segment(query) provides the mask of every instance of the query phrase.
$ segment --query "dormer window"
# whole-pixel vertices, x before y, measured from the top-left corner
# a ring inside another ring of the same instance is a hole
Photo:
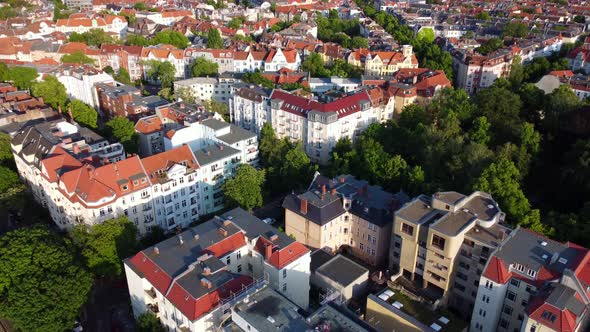
[[[147,179],[146,181],[146,178],[142,178],[141,181],[142,184],[146,183]]]
[[[128,185],[123,185],[122,188],[123,192],[124,191],[128,190]]]
[[[531,269],[528,269],[527,271],[527,275],[533,278],[536,277],[537,272]]]
[[[517,271],[522,272],[524,273],[525,269],[525,267],[524,266],[520,264],[516,264],[515,267]]]
[[[139,184],[137,180],[134,180],[133,183],[134,186],[137,186]]]

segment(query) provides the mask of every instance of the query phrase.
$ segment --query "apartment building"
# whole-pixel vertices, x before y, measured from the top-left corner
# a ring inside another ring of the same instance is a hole
[[[590,289],[590,251],[571,242],[561,243],[527,229],[518,228],[509,235],[491,255],[480,280],[476,303],[473,308],[470,331],[521,331],[525,332],[556,331],[587,331],[590,327]]]
[[[236,89],[229,99],[228,104],[231,122],[240,127],[254,132],[259,136],[261,129],[265,123],[270,122],[271,119],[269,98],[272,91],[271,90],[252,85],[252,86],[235,87]]]
[[[202,57],[209,61],[216,63],[218,66],[218,73],[230,72],[234,72],[234,60],[235,52],[231,50],[221,49],[205,49],[187,48],[184,53],[185,61],[187,65],[186,67],[187,73],[187,77],[190,77],[190,65],[194,62],[197,57]]]
[[[101,44],[100,51],[101,63],[104,67],[109,66],[116,72],[119,72],[121,69],[125,69],[129,74],[131,80],[134,81],[142,78],[142,68],[140,60],[142,50],[142,46],[113,45],[111,44]]]
[[[232,307],[267,285],[303,309],[308,307],[310,252],[306,247],[243,210],[238,208],[185,231],[138,253],[124,262],[133,312],[136,317],[148,311],[153,312],[167,329],[185,331],[218,331],[220,327],[232,314]]]
[[[288,138],[294,141],[301,141],[307,154],[314,163],[327,164],[330,159],[330,154],[337,141],[342,138],[347,138],[354,142],[361,132],[365,130],[370,124],[378,122],[377,110],[373,107],[371,98],[367,91],[360,91],[332,101],[322,102],[291,94],[282,90],[274,89],[270,97],[271,122],[274,129],[279,138]]]
[[[98,96],[98,107],[104,117],[108,118],[119,117],[126,117],[136,119],[147,114],[154,114],[157,109],[164,107],[170,103],[158,96],[142,96],[141,91],[133,86],[115,83],[99,83],[95,84],[95,89]]]
[[[386,76],[391,75],[402,68],[418,68],[418,61],[416,58],[411,45],[403,45],[401,51],[381,51],[373,52],[366,49],[360,49],[350,52],[346,58],[347,62],[352,65],[363,69],[365,75],[369,75]]]
[[[70,99],[77,99],[87,104],[96,109],[99,107],[99,101],[97,91],[95,88],[95,84],[100,83],[105,83],[114,84],[114,79],[110,75],[90,65],[70,64],[64,64],[49,72],[49,74],[54,76],[65,86],[67,94]]]
[[[456,50],[451,53],[453,57],[453,67],[456,74],[456,83],[458,87],[463,89],[472,94],[483,88],[489,87],[499,78],[506,77],[509,75],[512,62],[514,55],[510,49],[501,49],[485,56],[470,52],[466,52],[462,50]]]
[[[2,131],[12,134],[20,130],[22,126],[30,122],[42,122],[56,119],[62,116],[60,114],[44,103],[43,98],[37,98],[30,95],[28,91],[24,90],[19,90],[11,84],[7,83],[0,83],[0,127]]]
[[[326,248],[334,252],[343,249],[369,264],[378,267],[386,264],[388,258],[393,220],[393,212],[406,201],[407,197],[403,193],[393,194],[384,191],[381,187],[368,185],[366,181],[357,179],[349,175],[345,175],[330,179],[318,174],[313,181],[309,190],[301,194],[291,194],[286,197],[283,203],[285,210],[285,227],[286,233],[293,236],[300,242],[310,247],[317,248]]]
[[[173,82],[174,90],[177,91],[180,89],[187,89],[196,99],[199,102],[214,100],[218,102],[227,103],[231,96],[234,83],[241,82],[241,80],[228,76],[223,77],[199,77],[186,79]]]
[[[79,13],[78,14],[74,14],[67,18],[57,20],[55,27],[56,31],[67,33],[82,33],[87,32],[93,29],[101,29],[108,33],[115,33],[121,38],[125,36],[127,32],[128,22],[123,16],[92,14],[90,17],[85,14]],[[80,3],[86,0],[76,0]]]
[[[173,65],[175,69],[175,78],[185,78],[185,70],[184,51],[173,46],[160,44],[153,46],[143,47],[140,59],[143,69],[143,75],[144,79],[151,79],[147,76],[149,71],[149,61],[153,60],[162,62],[167,61]]]
[[[395,214],[390,255],[390,271],[400,273],[403,278],[414,283],[418,289],[427,289],[445,305],[449,305],[464,313],[470,312],[477,294],[480,277],[491,254],[502,241],[512,230],[502,224],[505,216],[491,196],[482,192],[475,192],[468,196],[455,192],[438,192],[431,196],[421,195],[398,210]]]

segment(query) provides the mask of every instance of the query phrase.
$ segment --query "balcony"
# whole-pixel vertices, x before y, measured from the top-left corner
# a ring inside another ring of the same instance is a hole
[[[157,304],[147,304],[148,311],[149,309],[153,314],[157,315],[159,313],[159,309]]]
[[[147,290],[145,290],[145,293],[152,299],[156,299],[157,297],[156,293],[153,287],[151,289]]]

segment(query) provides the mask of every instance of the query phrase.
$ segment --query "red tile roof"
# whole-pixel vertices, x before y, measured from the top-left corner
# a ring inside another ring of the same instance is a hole
[[[130,260],[133,265],[140,271],[144,274],[145,278],[151,283],[151,285],[161,293],[166,294],[172,282],[172,277],[158,267],[145,253],[141,251],[134,255]]]
[[[310,251],[304,245],[299,242],[294,242],[289,245],[279,250],[273,252],[268,262],[276,268],[281,269]]]
[[[370,98],[366,91],[362,91],[352,95],[325,104],[305,98],[293,95],[287,92],[280,90],[273,90],[270,99],[279,99],[284,101],[281,106],[281,110],[294,114],[305,117],[309,111],[328,112],[336,112],[339,118],[361,111],[360,102],[371,102]]]
[[[140,133],[143,134],[149,134],[160,131],[161,129],[162,123],[161,119],[157,116],[152,116],[154,117],[146,117],[139,119],[135,126],[135,130]]]
[[[146,173],[149,174],[150,179],[154,179],[156,177],[156,173],[160,171],[164,171],[176,164],[183,164],[187,167],[194,169],[199,168],[198,163],[188,145],[182,145],[182,146],[160,153],[144,158],[141,161]]]
[[[245,235],[241,232],[237,232],[210,246],[205,249],[218,258],[222,257],[246,245]]]
[[[507,268],[504,264],[503,261],[495,256],[492,256],[483,274],[483,276],[497,283],[503,284],[507,282],[511,275]]]

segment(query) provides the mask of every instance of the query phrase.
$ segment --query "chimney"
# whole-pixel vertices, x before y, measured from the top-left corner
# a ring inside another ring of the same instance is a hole
[[[306,214],[307,214],[307,209],[308,203],[306,199],[301,199],[300,202],[300,209],[301,213]]]
[[[182,246],[183,244],[184,243],[181,235],[178,236],[179,241],[179,245]]]
[[[331,190],[331,194],[334,195],[336,195],[336,188],[332,188]]]
[[[196,241],[199,240],[199,234],[195,234],[194,237],[194,238]]]
[[[155,249],[153,249],[155,254],[158,255],[159,255],[159,249],[156,245],[154,248]]]
[[[326,194],[326,189],[327,191],[326,185],[322,185],[321,190],[322,188],[322,196]]]
[[[80,148],[78,144],[76,143],[75,142],[72,146],[74,155],[77,155],[81,153]]]
[[[227,230],[221,227],[218,230],[219,234],[223,236],[223,237],[227,237],[228,233]]]
[[[345,178],[343,175],[340,179],[340,183],[344,183],[345,182]]]
[[[278,235],[273,233],[270,237],[270,240],[274,242],[278,240]]]
[[[203,275],[207,276],[211,274],[211,270],[210,267],[207,266],[203,268]]]
[[[265,258],[266,260],[270,259],[271,256],[273,251],[273,247],[272,244],[267,244],[267,246],[265,248]]]

